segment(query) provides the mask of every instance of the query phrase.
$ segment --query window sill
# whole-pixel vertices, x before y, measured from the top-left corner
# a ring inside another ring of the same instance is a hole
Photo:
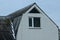
[[[29,27],[29,29],[43,29],[40,27]]]

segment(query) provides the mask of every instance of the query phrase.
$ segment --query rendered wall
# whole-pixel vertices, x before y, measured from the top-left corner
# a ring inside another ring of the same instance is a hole
[[[50,18],[46,17],[47,16],[42,13],[38,14],[33,14],[27,13],[23,15],[21,22],[19,27],[17,36],[17,40],[58,40],[59,39],[58,36],[58,29],[55,24],[52,23],[54,22],[50,22],[52,21],[48,19]],[[41,19],[40,18],[41,22],[40,26],[41,24],[41,27],[39,28],[29,28],[29,23],[27,22],[29,22],[28,18],[30,17],[40,17]]]

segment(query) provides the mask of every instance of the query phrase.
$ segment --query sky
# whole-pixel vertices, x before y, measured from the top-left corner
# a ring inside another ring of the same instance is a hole
[[[52,19],[59,27],[60,29],[60,17],[59,19],[60,15],[60,0],[0,0],[0,16],[5,16],[10,14],[16,11],[29,5],[35,2],[36,2],[39,7]]]

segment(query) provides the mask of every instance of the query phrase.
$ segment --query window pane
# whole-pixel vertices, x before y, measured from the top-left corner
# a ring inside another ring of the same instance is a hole
[[[34,17],[34,27],[40,27],[40,18],[38,17]]]
[[[29,26],[32,27],[32,18],[29,18]]]

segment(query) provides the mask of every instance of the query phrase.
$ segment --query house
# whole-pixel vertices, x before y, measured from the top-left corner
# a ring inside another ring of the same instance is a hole
[[[30,5],[15,12],[6,16],[6,18],[10,21],[11,27],[10,25],[11,28],[13,37],[17,40],[59,40],[59,36],[58,32],[59,28],[58,27],[46,13],[35,3],[34,3]]]

